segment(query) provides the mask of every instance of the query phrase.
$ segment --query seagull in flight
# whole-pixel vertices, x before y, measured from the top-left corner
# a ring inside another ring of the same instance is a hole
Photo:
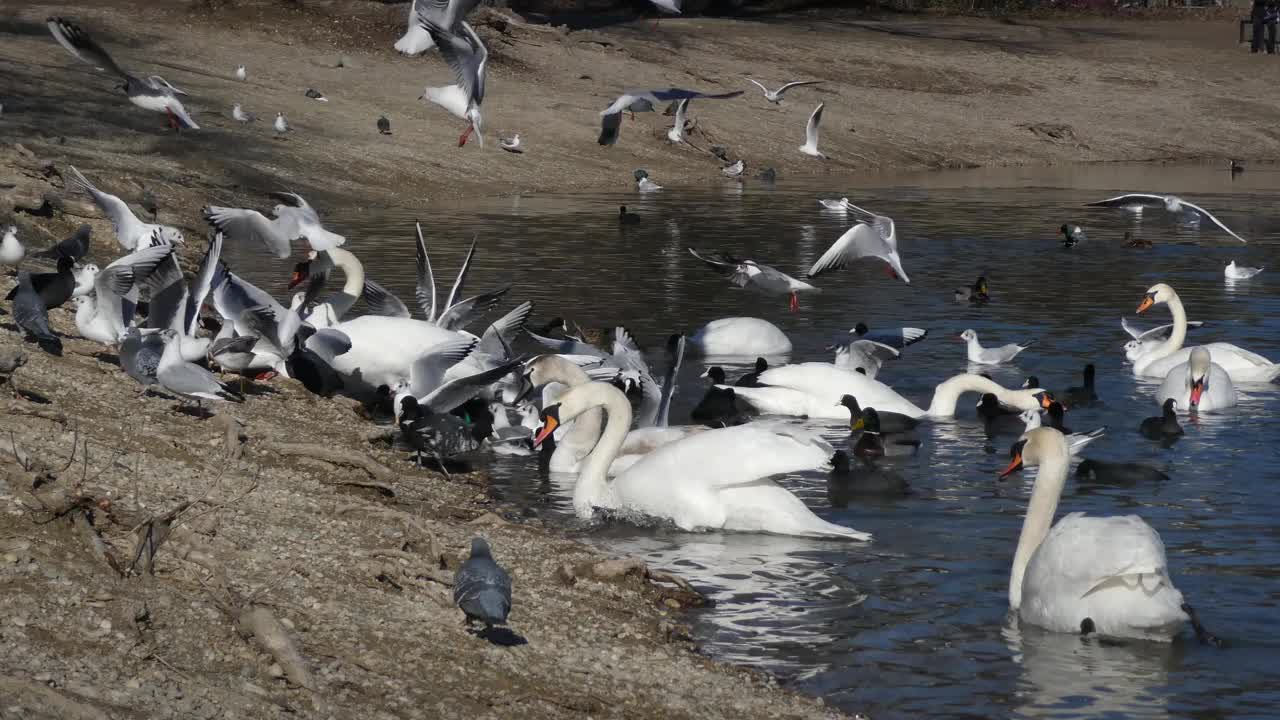
[[[686,98],[676,101],[676,109],[674,115],[674,123],[667,133],[668,142],[675,144],[685,143],[686,139],[685,127],[687,110],[690,100]]]
[[[860,258],[867,257],[879,258],[888,264],[890,275],[909,284],[910,280],[904,270],[897,249],[896,227],[892,218],[875,214],[846,202],[847,208],[865,218],[846,231],[811,267],[806,276],[812,278],[828,270],[839,269]]]
[[[126,203],[117,196],[101,191],[91,183],[73,166],[68,166],[68,176],[64,179],[67,190],[77,190],[90,195],[95,203],[111,223],[118,243],[124,249],[128,251],[160,245],[168,245],[184,242],[184,237],[178,229],[170,226],[142,222],[132,211]]]
[[[601,112],[601,133],[597,142],[603,146],[615,145],[621,129],[623,111],[634,112],[653,112],[658,105],[666,102],[689,99],[730,99],[744,94],[742,90],[726,93],[712,94],[676,88],[652,90],[628,90],[621,95],[607,108]]]
[[[395,49],[404,55],[415,56],[422,54],[436,46],[436,42],[430,34],[423,19],[429,19],[432,24],[449,31],[456,32],[461,21],[479,4],[479,0],[414,0],[410,5],[406,32],[395,44]]]
[[[488,52],[473,28],[467,22],[460,22],[456,33],[439,24],[428,14],[421,11],[423,7],[433,4],[427,0],[422,0],[418,17],[430,35],[447,63],[455,73],[456,83],[448,86],[425,89],[420,99],[429,100],[443,107],[455,116],[468,121],[467,129],[459,136],[458,147],[464,146],[470,136],[474,131],[482,148],[483,143],[481,106],[485,91],[485,80]]]
[[[782,95],[788,90],[794,87],[818,84],[822,81],[794,81],[786,83],[776,90],[771,91],[761,83],[751,78],[746,78],[752,83],[759,87],[764,94],[765,99],[769,102],[779,106],[782,102]]]
[[[1234,238],[1243,243],[1248,242],[1203,208],[1173,195],[1160,195],[1140,193],[1130,193],[1085,205],[1091,207],[1121,208],[1140,212],[1145,208],[1163,209],[1173,214],[1193,217],[1197,222],[1202,218],[1208,220]]]
[[[288,258],[292,252],[291,244],[294,239],[304,239],[312,250],[318,252],[333,249],[345,244],[345,237],[327,230],[322,225],[317,212],[299,195],[289,192],[271,193],[272,198],[282,201],[273,208],[274,219],[270,220],[256,210],[224,207],[206,207],[203,214],[207,222],[231,240],[237,242],[258,241],[271,253],[280,258]]]
[[[819,134],[819,127],[825,103],[820,103],[810,116],[806,128],[806,141],[804,145],[799,148],[800,152],[811,156],[820,158],[825,160],[828,157],[818,150]]]
[[[121,78],[124,82],[118,87],[126,92],[130,102],[142,108],[167,114],[170,127],[175,130],[199,128],[177,96],[187,94],[157,75],[140,78],[126,72],[116,64],[109,54],[78,25],[59,17],[49,17],[46,23],[55,40],[77,59]]]
[[[703,256],[692,248],[688,248],[689,252],[717,272],[728,277],[731,283],[737,287],[769,295],[790,295],[790,310],[796,313],[799,309],[799,293],[821,293],[819,288],[784,273],[770,266],[761,264],[753,260],[739,259],[720,252]]]

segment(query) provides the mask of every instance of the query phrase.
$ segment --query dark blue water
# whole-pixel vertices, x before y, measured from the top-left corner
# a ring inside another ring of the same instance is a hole
[[[1186,423],[1187,436],[1167,450],[1142,438],[1135,428],[1157,410],[1153,383],[1136,381],[1124,361],[1120,317],[1132,314],[1147,287],[1163,280],[1179,291],[1191,318],[1207,321],[1188,341],[1227,341],[1280,360],[1279,173],[1256,167],[1235,180],[1218,166],[1090,166],[1052,169],[975,171],[767,187],[751,182],[637,194],[500,198],[460,209],[432,207],[334,217],[374,278],[412,297],[412,218],[423,218],[438,274],[451,275],[474,234],[481,243],[471,290],[511,283],[513,300],[534,299],[541,321],[560,314],[587,327],[627,326],[652,349],[656,375],[664,368],[663,339],[723,316],[754,315],[776,322],[794,341],[793,361],[831,359],[822,348],[861,320],[874,327],[920,326],[931,335],[881,371],[880,379],[924,407],[937,383],[968,368],[958,333],[973,327],[987,344],[1038,339],[1014,364],[991,370],[998,382],[1014,387],[1032,372],[1051,390],[1079,384],[1082,365],[1095,362],[1103,406],[1069,412],[1067,423],[1075,429],[1110,428],[1086,456],[1153,464],[1172,476],[1168,482],[1121,487],[1068,485],[1058,513],[1139,514],[1163,536],[1174,580],[1209,627],[1232,644],[1226,651],[1200,646],[1189,636],[1174,645],[1100,642],[1022,628],[1006,618],[1008,574],[1032,477],[997,483],[1012,437],[989,444],[966,402],[956,422],[929,424],[922,454],[892,467],[910,480],[915,493],[901,500],[854,500],[835,508],[822,474],[781,478],[822,517],[875,534],[870,545],[751,535],[700,533],[576,521],[566,505],[571,480],[540,478],[532,459],[503,459],[491,468],[501,493],[563,523],[586,542],[678,572],[715,598],[716,607],[692,615],[697,640],[711,656],[770,670],[798,689],[875,718],[964,717],[1275,717],[1280,700],[1280,636],[1275,629],[1280,592],[1280,475],[1275,386],[1243,387],[1239,408]],[[817,197],[842,197],[896,219],[909,285],[889,279],[875,260],[818,279],[823,295],[805,298],[801,314],[788,314],[785,300],[739,293],[690,257],[684,248],[722,249],[799,273],[848,227],[850,220],[821,210]],[[1209,227],[1190,228],[1152,210],[1140,217],[1080,205],[1124,191],[1171,191],[1207,207],[1252,242],[1245,247]],[[682,421],[702,393],[701,364],[692,360],[683,368],[673,422]],[[980,309],[954,303],[951,292],[981,274],[988,277],[993,301]],[[1222,268],[1231,258],[1250,266],[1279,266],[1246,283],[1224,284]],[[1072,251],[1062,251],[1054,234],[1067,221],[1082,223],[1091,239]],[[1157,243],[1152,251],[1120,248],[1125,229]],[[626,202],[644,221],[620,230],[616,205]],[[1141,320],[1167,322],[1168,312],[1159,307]],[[841,427],[821,428],[832,441],[844,440]]]

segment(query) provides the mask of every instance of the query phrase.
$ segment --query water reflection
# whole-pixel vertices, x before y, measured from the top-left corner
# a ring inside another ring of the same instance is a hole
[[[1005,628],[1009,566],[1026,506],[1030,477],[999,485],[994,476],[1007,463],[1008,437],[989,443],[974,413],[975,396],[963,397],[955,421],[925,423],[921,454],[885,465],[911,482],[913,494],[895,499],[832,497],[825,473],[806,473],[779,479],[825,519],[875,534],[871,545],[687,532],[576,520],[567,505],[573,479],[542,478],[529,457],[493,460],[494,491],[614,554],[632,554],[681,573],[717,598],[717,607],[695,614],[695,635],[706,653],[771,670],[804,691],[821,695],[842,708],[885,718],[1033,716],[1133,716],[1268,717],[1280,701],[1275,609],[1279,603],[1280,444],[1275,443],[1276,386],[1248,386],[1233,412],[1203,416],[1169,449],[1142,439],[1136,425],[1156,410],[1152,384],[1135,381],[1123,358],[1120,318],[1131,314],[1146,287],[1163,280],[1175,286],[1193,318],[1209,322],[1191,337],[1196,342],[1227,341],[1280,360],[1280,292],[1269,271],[1246,283],[1226,286],[1221,269],[1231,259],[1249,266],[1276,265],[1280,173],[1253,167],[1234,182],[1218,166],[1095,166],[1012,168],[770,186],[755,182],[651,194],[512,197],[461,207],[403,208],[361,215],[326,213],[374,278],[406,298],[413,293],[413,218],[431,218],[426,240],[449,264],[478,234],[480,245],[469,286],[477,292],[510,283],[512,303],[533,299],[538,323],[558,315],[592,328],[626,324],[664,367],[663,343],[671,331],[696,329],[711,319],[744,315],[766,318],[792,338],[794,361],[830,360],[825,346],[860,320],[874,328],[925,327],[931,336],[882,368],[880,379],[924,407],[939,382],[967,368],[964,344],[951,340],[967,327],[1001,341],[1039,339],[1011,365],[984,369],[1008,387],[1035,373],[1051,391],[1078,384],[1083,364],[1096,363],[1099,406],[1069,412],[1067,424],[1077,429],[1109,426],[1085,456],[1163,467],[1169,481],[1118,487],[1068,484],[1059,513],[1139,514],[1162,535],[1173,579],[1213,631],[1238,645],[1227,652],[1190,645],[1120,647]],[[819,207],[816,197],[843,197],[895,219],[911,285],[888,280],[873,261],[818,278],[823,291],[793,315],[782,301],[735,291],[685,252],[685,246],[723,248],[798,274],[848,227],[848,218]],[[1203,206],[1251,241],[1246,247],[1210,227],[1187,228],[1163,212],[1138,216],[1083,208],[1081,204],[1130,191],[1174,192]],[[289,268],[264,261],[256,249],[228,248],[230,265],[282,296]],[[702,395],[707,362],[690,357],[681,370],[671,417],[683,421]],[[992,299],[985,307],[954,303],[952,292],[986,272]],[[1083,224],[1090,240],[1064,252],[1054,234],[1066,220]],[[1150,251],[1121,248],[1124,230],[1156,241]],[[622,231],[616,213],[624,202],[644,219]],[[848,430],[837,423],[813,425],[835,444]],[[742,360],[725,369],[732,377],[748,370]]]

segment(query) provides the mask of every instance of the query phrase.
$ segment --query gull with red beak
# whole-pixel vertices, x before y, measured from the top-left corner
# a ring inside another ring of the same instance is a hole
[[[419,20],[433,39],[441,54],[455,74],[455,84],[441,87],[428,87],[420,98],[436,103],[458,117],[468,121],[468,127],[459,138],[459,147],[464,146],[470,135],[475,132],[482,148],[483,144],[481,107],[485,92],[485,81],[488,52],[473,28],[466,22],[458,22],[457,31],[438,25],[431,17],[420,14]]]
[[[1202,347],[1194,347],[1191,352],[1188,361],[1178,365],[1169,371],[1155,396],[1161,405],[1168,399],[1174,399],[1178,408],[1187,408],[1189,412],[1206,413],[1235,406],[1237,401],[1235,389],[1230,377],[1222,367],[1213,362],[1209,351]]]

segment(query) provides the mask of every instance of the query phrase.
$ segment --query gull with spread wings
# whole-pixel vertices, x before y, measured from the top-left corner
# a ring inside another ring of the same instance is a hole
[[[746,78],[752,83],[761,89],[766,100],[771,103],[778,105],[782,103],[782,96],[788,90],[794,87],[818,84],[822,81],[794,81],[786,83],[776,90],[770,90],[763,84],[751,78]]]
[[[731,283],[737,287],[768,295],[790,295],[790,310],[796,313],[799,309],[799,293],[821,293],[819,288],[788,275],[770,266],[758,263],[752,260],[739,259],[724,253],[701,254],[692,248],[688,248],[689,252],[717,272],[728,277]]]
[[[857,213],[865,218],[846,231],[811,267],[806,276],[812,278],[828,270],[843,268],[859,258],[868,257],[879,258],[888,264],[890,275],[909,284],[910,280],[904,270],[897,249],[896,226],[892,218],[875,214],[846,202],[846,208]]]
[[[1130,193],[1101,201],[1085,204],[1090,207],[1106,207],[1140,211],[1145,208],[1163,209],[1173,214],[1192,218],[1196,223],[1205,218],[1242,243],[1247,241],[1232,230],[1203,208],[1173,195],[1162,195],[1139,193]]]
[[[481,105],[484,98],[488,52],[473,28],[464,21],[458,23],[456,32],[438,23],[435,18],[421,10],[433,3],[423,1],[420,5],[419,20],[431,36],[443,57],[455,74],[456,84],[440,87],[427,87],[420,99],[429,100],[443,107],[456,116],[468,121],[468,126],[459,138],[458,145],[463,147],[474,130],[482,148],[483,144]]]
[[[274,219],[269,219],[257,210],[249,209],[209,206],[203,212],[206,221],[234,242],[258,241],[271,253],[280,258],[288,258],[292,252],[292,240],[301,239],[307,242],[312,251],[325,251],[344,245],[345,237],[327,230],[323,227],[317,212],[299,195],[289,192],[271,193],[272,198],[282,201],[273,208]]]
[[[806,143],[798,148],[804,154],[826,160],[827,156],[818,150],[819,134],[819,128],[825,103],[820,103],[812,113],[806,125]]]
[[[78,25],[59,17],[49,17],[46,23],[55,40],[76,58],[97,68],[120,77],[124,82],[118,87],[126,92],[130,102],[142,108],[167,114],[170,127],[175,130],[186,129],[200,129],[177,96],[187,94],[157,75],[140,78],[126,72],[116,64],[109,54]]]
[[[656,106],[666,102],[695,99],[730,99],[744,94],[742,90],[725,93],[712,94],[676,88],[652,90],[627,90],[621,95],[607,108],[601,112],[601,132],[597,143],[603,146],[616,144],[620,132],[623,110],[633,114],[637,112],[653,112]]]

